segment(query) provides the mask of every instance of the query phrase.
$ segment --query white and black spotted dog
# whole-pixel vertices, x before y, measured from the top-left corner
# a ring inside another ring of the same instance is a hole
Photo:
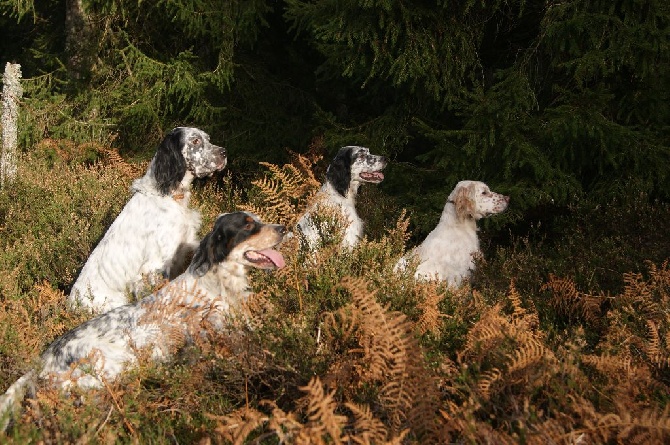
[[[474,257],[479,251],[480,247],[476,224],[479,219],[502,212],[508,207],[509,197],[491,191],[485,183],[477,181],[460,181],[449,195],[438,224],[429,234],[424,241],[396,264],[396,270],[405,269],[409,258],[418,256],[419,264],[415,273],[415,278],[445,280],[452,286],[460,286],[463,280],[469,278],[475,267]]]
[[[302,216],[297,225],[310,250],[315,250],[322,239],[322,235],[314,220],[313,214],[319,206],[324,206],[339,210],[345,225],[345,230],[342,245],[349,249],[355,246],[363,235],[363,222],[357,213],[355,205],[359,187],[364,183],[380,183],[384,178],[382,171],[387,165],[386,157],[370,154],[369,148],[357,146],[345,146],[340,149],[328,168],[326,174],[326,180],[319,192],[315,206],[313,206]]]
[[[28,392],[32,391],[38,380],[45,380],[66,390],[74,384],[83,389],[101,387],[105,381],[112,381],[123,371],[137,363],[139,355],[148,353],[152,361],[163,362],[169,360],[182,346],[210,333],[221,331],[226,318],[250,293],[246,274],[249,268],[272,269],[282,268],[285,264],[283,257],[275,248],[282,240],[287,228],[281,225],[263,223],[254,215],[245,211],[219,215],[212,231],[202,240],[186,272],[167,284],[157,292],[137,302],[119,307],[93,318],[55,340],[43,353],[39,370],[29,372],[14,383],[0,399],[0,416],[6,420],[0,426],[6,428],[7,420]]]
[[[129,294],[138,294],[147,284],[154,284],[160,277],[173,278],[184,270],[186,260],[197,246],[197,234],[201,224],[201,217],[199,212],[188,207],[191,183],[196,178],[206,177],[226,167],[227,161],[226,149],[211,143],[208,135],[200,129],[187,127],[178,127],[169,132],[159,146],[144,176],[134,181],[132,188],[133,195],[92,252],[72,287],[69,297],[71,307],[86,308],[98,314],[127,303]]]

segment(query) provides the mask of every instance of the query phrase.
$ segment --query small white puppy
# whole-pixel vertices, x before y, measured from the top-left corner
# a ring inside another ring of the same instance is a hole
[[[477,220],[495,214],[502,212],[508,207],[509,197],[491,191],[485,183],[477,181],[460,181],[449,196],[438,224],[434,230],[429,233],[425,240],[408,254],[400,259],[396,266],[396,270],[400,270],[406,267],[409,258],[415,256],[420,260],[415,275],[417,279],[434,279],[445,280],[452,286],[458,287],[463,280],[469,278],[475,267],[474,257],[479,251],[479,239],[477,233]]]

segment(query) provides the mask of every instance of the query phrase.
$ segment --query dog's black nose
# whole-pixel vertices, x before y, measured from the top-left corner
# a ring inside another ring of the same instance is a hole
[[[287,229],[286,226],[282,225],[277,225],[276,227],[276,231],[281,235],[283,236],[284,235],[287,233]]]

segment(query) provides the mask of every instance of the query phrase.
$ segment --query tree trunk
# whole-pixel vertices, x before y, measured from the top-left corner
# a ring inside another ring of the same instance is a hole
[[[23,90],[20,81],[22,75],[20,64],[15,64],[7,63],[5,69],[3,77],[2,102],[2,113],[1,117],[2,127],[2,152],[0,158],[0,186],[10,183],[15,179],[17,171],[17,125],[19,110],[19,102],[23,94]]]
[[[85,80],[89,78],[93,59],[92,48],[94,43],[92,40],[92,31],[90,19],[83,6],[82,0],[66,0],[66,45],[67,65],[68,75],[70,79],[77,81]]]

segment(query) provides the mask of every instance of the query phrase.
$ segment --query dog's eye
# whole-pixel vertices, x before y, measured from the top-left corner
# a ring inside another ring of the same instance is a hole
[[[201,139],[196,137],[192,141],[193,145],[199,145],[201,143]]]
[[[244,230],[250,231],[254,229],[255,225],[253,222],[249,222],[244,226]]]

